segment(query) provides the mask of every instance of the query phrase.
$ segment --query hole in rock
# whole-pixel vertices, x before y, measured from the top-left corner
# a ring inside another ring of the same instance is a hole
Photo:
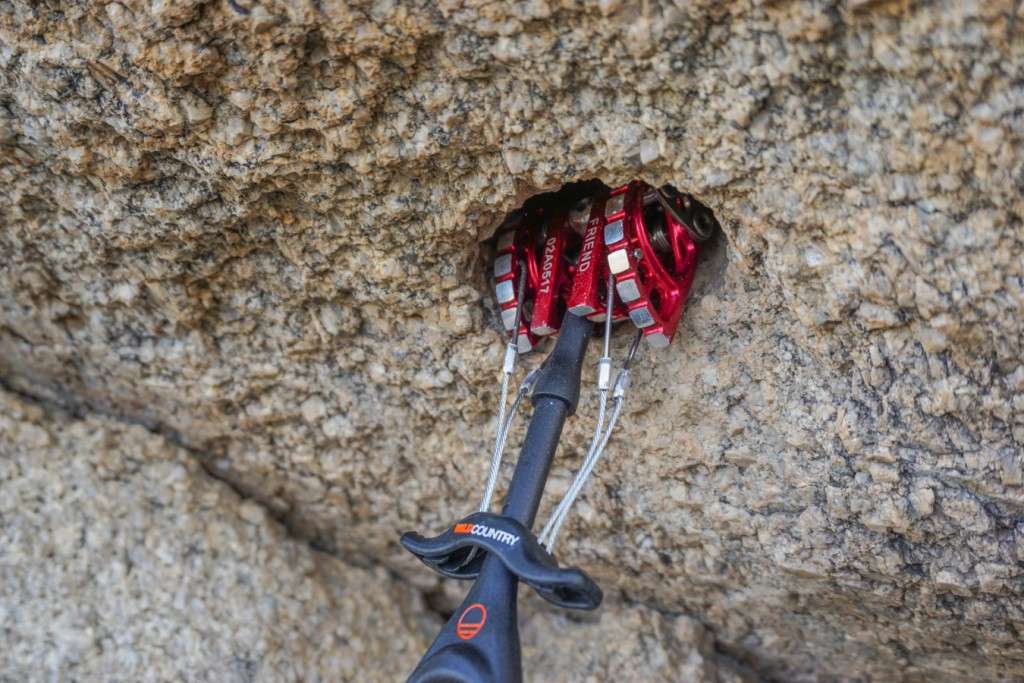
[[[557,331],[566,309],[600,323],[604,316],[608,274],[614,273],[616,292],[613,319],[659,330],[686,297],[699,262],[721,260],[721,229],[712,209],[691,194],[670,184],[657,187],[639,181],[612,187],[598,179],[572,181],[555,190],[531,195],[503,217],[481,248],[491,326],[507,334],[516,327],[517,302],[521,300],[519,348],[538,348]]]

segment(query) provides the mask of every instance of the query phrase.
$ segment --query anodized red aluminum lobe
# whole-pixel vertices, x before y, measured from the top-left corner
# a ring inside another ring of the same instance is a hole
[[[604,322],[606,313],[607,282],[610,275],[606,263],[603,230],[609,215],[614,215],[619,210],[620,200],[613,197],[602,196],[594,199],[589,211],[588,220],[582,233],[582,241],[567,304],[569,310],[594,322]],[[628,317],[628,310],[619,302],[613,300],[613,321],[618,322]]]
[[[515,325],[517,302],[517,289],[522,269],[527,262],[527,253],[529,249],[530,226],[535,220],[534,216],[520,212],[510,216],[499,229],[497,237],[496,252],[493,268],[495,283],[495,292],[503,327],[510,333]],[[520,316],[520,323],[516,336],[517,347],[520,354],[528,352],[537,346],[538,338],[529,331],[529,307],[525,305],[529,298],[531,287],[528,267],[527,278],[524,284],[524,309]]]
[[[564,255],[572,234],[567,213],[551,216],[547,222],[547,231],[539,234],[531,270],[537,273],[537,285],[534,291],[530,329],[532,333],[538,336],[546,336],[554,334],[559,330],[565,310],[565,297],[572,280],[571,267],[565,262]]]
[[[605,280],[602,276],[602,270],[605,266],[604,261],[604,245],[601,233],[604,225],[604,214],[605,198],[599,198],[594,200],[590,207],[588,220],[584,228],[579,256],[576,263],[575,272],[567,301],[568,311],[582,317],[587,317],[603,311],[604,307],[601,295]]]
[[[659,254],[652,244],[651,226],[646,225],[644,214],[644,198],[651,195],[653,188],[640,181],[635,181],[614,191],[612,197],[622,196],[621,219],[609,219],[604,230],[608,267],[615,279],[617,295],[627,306],[631,319],[652,346],[662,348],[671,342],[680,321],[696,269],[698,248],[686,227],[670,212],[658,207],[663,217],[664,241],[668,243],[671,254]]]
[[[538,342],[538,337],[557,334],[565,311],[565,300],[572,283],[575,266],[566,259],[566,253],[578,247],[579,237],[572,228],[567,213],[546,213],[541,210],[527,212],[521,210],[513,213],[498,230],[493,268],[495,292],[503,325],[510,332],[515,325],[517,302],[517,289],[521,273],[525,268],[525,276],[521,322],[517,335],[520,352],[532,350]]]
[[[675,334],[696,269],[698,247],[692,236],[701,233],[688,224],[696,214],[690,212],[692,199],[687,195],[661,194],[642,181],[635,181],[602,195],[578,205],[575,210],[551,212],[541,209],[514,212],[499,230],[494,268],[495,291],[504,328],[515,327],[519,273],[525,268],[524,298],[517,338],[521,353],[535,348],[541,336],[557,334],[566,309],[596,322],[605,320],[608,277],[614,279],[613,321],[629,317],[654,347],[667,346]]]

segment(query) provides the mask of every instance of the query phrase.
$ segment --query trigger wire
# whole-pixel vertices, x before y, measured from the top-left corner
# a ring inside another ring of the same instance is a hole
[[[515,321],[505,352],[499,398],[498,414],[496,422],[497,428],[485,490],[478,511],[489,511],[499,475],[508,433],[523,398],[529,391],[536,376],[536,372],[531,372],[520,385],[510,410],[506,409],[509,387],[518,357],[518,338],[522,317],[525,292],[526,274],[526,264],[520,261],[520,269],[517,291]]]
[[[642,335],[639,331],[633,341],[616,379],[613,392],[611,414],[606,427],[607,408],[611,362],[610,353],[611,322],[613,315],[614,280],[609,276],[606,303],[606,314],[603,345],[604,354],[598,363],[598,415],[593,436],[584,461],[565,494],[538,536],[538,540],[552,554],[559,533],[576,499],[583,489],[606,448],[620,416],[629,379],[629,367],[637,352]]]

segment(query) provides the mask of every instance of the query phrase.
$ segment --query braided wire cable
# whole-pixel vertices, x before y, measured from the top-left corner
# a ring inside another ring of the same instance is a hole
[[[642,333],[638,332],[631,346],[622,368],[617,374],[613,392],[613,406],[607,426],[601,434],[601,428],[606,408],[605,402],[606,392],[602,394],[599,409],[598,427],[595,436],[580,468],[570,486],[543,529],[538,539],[547,549],[549,553],[553,552],[558,535],[575,501],[585,486],[598,462],[606,450],[621,413],[630,376],[629,366],[636,354]]]
[[[575,496],[571,495],[571,491],[575,486],[576,480],[582,472],[590,456],[596,449],[600,443],[602,437],[607,408],[607,391],[600,391],[599,400],[598,415],[593,435],[584,462],[569,488],[548,520],[538,536],[538,541],[551,551],[551,547],[562,523]]]
[[[528,377],[522,384],[512,405],[511,413],[506,419],[509,386],[518,356],[518,337],[522,316],[526,277],[525,264],[520,264],[520,273],[517,291],[515,322],[505,352],[501,385],[499,393],[499,406],[496,424],[497,428],[485,490],[478,511],[489,511],[499,474],[508,432],[522,398],[528,390],[527,383],[532,377]]]

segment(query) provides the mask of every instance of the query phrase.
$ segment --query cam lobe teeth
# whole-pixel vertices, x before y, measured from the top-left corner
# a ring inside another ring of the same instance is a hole
[[[512,331],[515,325],[516,315],[516,307],[511,307],[513,308],[502,309],[501,313],[501,317],[504,328],[508,331]]]
[[[512,254],[503,254],[495,259],[494,264],[494,276],[498,278],[502,277],[512,272]]]
[[[638,308],[630,310],[629,314],[630,318],[637,327],[642,329],[653,325],[655,321],[646,305]]]
[[[626,303],[630,303],[639,299],[641,295],[635,279],[631,278],[619,280],[616,284],[616,289],[621,299]]]
[[[620,249],[613,252],[608,255],[608,262],[609,268],[613,274],[618,275],[622,274],[630,269],[630,263],[628,254],[625,249]]]
[[[607,224],[604,229],[604,238],[606,246],[611,246],[623,240],[624,236],[624,232],[623,221],[620,219]]]
[[[516,297],[515,288],[511,280],[500,282],[496,284],[496,295],[499,304],[506,304],[515,301]]]
[[[609,199],[606,205],[605,213],[606,217],[610,217],[621,211],[622,211],[624,203],[625,193],[621,193],[614,196]]]

